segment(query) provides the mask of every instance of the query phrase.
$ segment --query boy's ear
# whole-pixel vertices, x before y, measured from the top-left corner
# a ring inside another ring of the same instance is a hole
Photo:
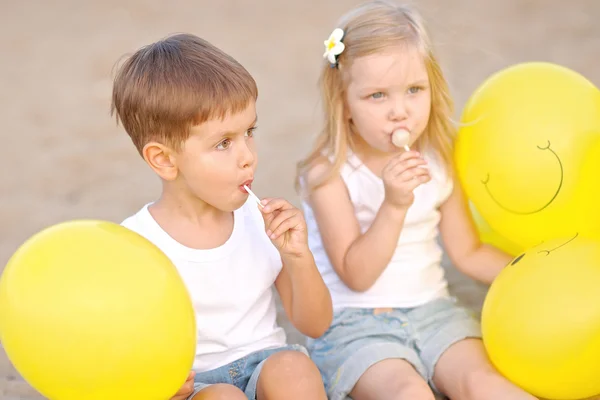
[[[178,170],[175,163],[174,151],[169,147],[157,142],[149,142],[144,147],[142,151],[143,158],[152,169],[163,179],[169,181],[175,180],[177,178]]]

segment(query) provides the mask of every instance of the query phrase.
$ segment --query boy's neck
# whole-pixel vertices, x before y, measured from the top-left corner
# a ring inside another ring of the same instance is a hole
[[[166,232],[174,239],[184,246],[195,249],[211,249],[223,245],[229,238],[233,230],[233,212],[220,210],[196,198],[192,199],[173,196],[163,192],[161,197],[149,207],[150,214],[161,227]]]

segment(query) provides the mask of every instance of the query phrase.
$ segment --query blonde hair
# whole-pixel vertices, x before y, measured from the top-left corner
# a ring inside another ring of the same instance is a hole
[[[151,141],[158,141],[177,149],[188,138],[191,126],[198,125],[210,119],[223,118],[229,113],[236,113],[244,110],[252,99],[256,100],[258,93],[255,81],[246,69],[230,56],[205,40],[190,34],[176,34],[146,46],[136,51],[119,69],[114,81],[112,96],[111,115],[116,114],[117,123],[121,122],[140,154],[144,146]]]
[[[350,122],[344,115],[346,90],[348,83],[347,71],[355,59],[383,51],[388,48],[404,44],[415,46],[423,55],[431,88],[431,110],[427,127],[418,140],[419,148],[431,147],[444,165],[451,171],[453,146],[455,128],[452,123],[453,103],[449,93],[448,86],[441,69],[433,53],[429,37],[419,14],[411,8],[379,0],[360,5],[343,16],[337,26],[344,31],[343,42],[346,48],[337,58],[338,63],[337,68],[331,66],[329,62],[324,61],[319,82],[325,117],[324,125],[308,157],[298,163],[296,185],[301,189],[300,181],[308,171],[321,161],[324,153],[333,157],[332,165],[323,176],[303,187],[305,196],[338,174],[347,157],[348,149],[352,149],[351,130]]]

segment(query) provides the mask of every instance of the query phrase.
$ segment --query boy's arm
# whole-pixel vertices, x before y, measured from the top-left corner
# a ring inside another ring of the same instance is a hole
[[[329,292],[315,264],[314,258],[308,247],[306,224],[302,212],[283,199],[265,199],[261,202],[265,207],[261,210],[265,223],[266,233],[280,253],[283,266],[275,282],[276,287],[280,295],[282,303],[288,317],[296,328],[302,333],[310,337],[316,338],[322,335],[329,328],[332,318],[332,304]]]
[[[283,267],[275,282],[276,287],[279,293],[283,307],[288,317],[293,324],[302,334],[314,338],[322,336],[329,327],[332,320],[332,305],[329,291],[323,281],[314,261],[312,254],[309,250],[305,256],[283,259]]]

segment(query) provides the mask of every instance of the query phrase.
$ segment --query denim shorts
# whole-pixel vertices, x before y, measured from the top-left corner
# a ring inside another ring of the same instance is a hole
[[[302,345],[292,344],[282,347],[262,350],[255,352],[221,367],[208,371],[197,373],[194,379],[194,392],[187,398],[190,400],[202,390],[213,384],[228,384],[233,385],[245,393],[246,397],[250,400],[255,400],[258,380],[262,368],[268,357],[278,352],[285,351],[300,351],[308,356],[308,352]]]
[[[401,308],[375,315],[374,309],[348,308],[336,312],[329,330],[319,339],[309,339],[307,343],[311,357],[321,372],[329,400],[344,400],[367,369],[379,361],[394,358],[404,359],[414,366],[418,373],[435,389],[432,380],[434,368],[441,355],[454,343],[467,338],[481,338],[480,326],[473,313],[458,305],[456,299],[449,297],[444,297],[414,308]]]

